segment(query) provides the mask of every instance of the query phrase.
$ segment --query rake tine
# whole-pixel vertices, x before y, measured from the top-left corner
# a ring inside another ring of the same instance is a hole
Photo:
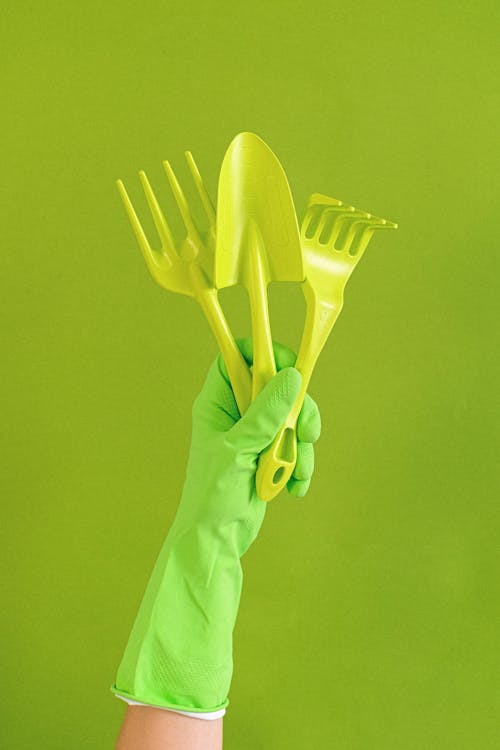
[[[377,224],[375,228],[397,229],[398,228],[398,224],[394,222],[389,221],[389,220],[380,219],[378,220],[382,223],[381,224]]]
[[[190,235],[198,241],[199,239],[198,233],[191,216],[185,196],[169,162],[166,159],[163,164],[165,170],[173,193],[180,212],[189,236]]]
[[[215,209],[210,197],[204,185],[199,171],[191,151],[185,151],[185,157],[199,196],[203,205],[209,223],[209,227],[212,233],[215,233],[216,219]]]
[[[150,246],[144,231],[131,202],[124,185],[120,179],[116,181],[118,190],[139,245],[149,270],[154,274],[158,269],[159,265],[155,253]]]
[[[345,204],[341,201],[336,199],[330,199],[328,204],[315,200],[319,198],[323,199],[324,196],[317,194],[313,194],[309,197],[305,215],[302,221],[300,233],[303,239],[311,239],[316,235],[320,225],[322,230],[326,219],[322,220],[326,210],[333,211],[349,211],[350,207]],[[313,221],[319,213],[320,219],[318,226],[309,238],[308,231]]]
[[[315,213],[313,208],[308,208],[305,214],[301,224],[301,229],[300,234],[302,240],[306,240],[310,239],[308,236],[308,230],[314,218]]]
[[[144,171],[140,170],[139,175],[144,192],[146,196],[151,213],[160,238],[162,242],[162,247],[168,259],[172,262],[175,260],[175,246],[172,234],[170,229],[147,177]]]
[[[313,238],[316,232],[316,230],[308,237],[308,231],[318,215],[321,216],[325,207],[339,206],[343,205],[343,201],[317,193],[312,193],[308,199],[305,214],[301,223],[300,233],[303,240],[308,240]]]
[[[341,200],[319,193],[314,193],[309,196],[307,206],[308,209],[314,207],[320,206],[324,208],[329,207],[335,206],[346,205]]]
[[[359,252],[360,242],[361,238],[366,230],[375,225],[375,224],[381,220],[375,217],[372,217],[368,219],[359,219],[353,222],[349,228],[341,251],[347,251],[353,258],[355,255],[357,260],[363,253]],[[351,249],[356,240],[358,238],[358,242],[355,246],[355,252],[351,253]],[[359,229],[360,227],[365,227],[360,234]]]
[[[396,223],[380,219],[376,223],[372,223],[365,227],[360,237],[358,246],[356,250],[356,257],[361,257],[365,250],[371,238],[376,230],[385,229],[396,229],[398,225]]]
[[[323,244],[329,244],[332,233],[336,223],[341,219],[349,217],[355,210],[351,205],[339,203],[341,205],[332,206],[328,206],[323,209],[320,221],[315,233],[318,241],[327,223],[331,219],[332,213],[335,217],[331,227],[330,237],[326,243],[320,243]]]
[[[335,245],[344,227],[346,222],[350,222],[350,225],[355,222],[352,220],[363,220],[365,221],[371,218],[370,214],[364,211],[355,208],[351,213],[339,217],[338,221],[335,222],[329,244],[331,244],[336,250]],[[345,241],[344,244],[338,251],[342,251],[345,247]]]

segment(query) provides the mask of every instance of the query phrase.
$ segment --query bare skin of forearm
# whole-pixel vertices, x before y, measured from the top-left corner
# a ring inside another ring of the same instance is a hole
[[[205,720],[193,718],[169,711],[147,706],[128,705],[115,749],[116,750],[222,750],[223,724],[222,718],[214,720]]]

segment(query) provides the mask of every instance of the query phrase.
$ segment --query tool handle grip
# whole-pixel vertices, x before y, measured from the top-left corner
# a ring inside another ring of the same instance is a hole
[[[253,401],[260,392],[276,373],[276,368],[272,340],[267,291],[268,272],[266,266],[265,250],[259,231],[255,225],[251,224],[248,236],[248,255],[247,259],[248,285],[253,342],[252,395]]]
[[[300,392],[284,425],[279,431],[271,445],[260,455],[256,475],[256,490],[261,500],[270,501],[285,487],[293,473],[297,458],[297,448],[296,425],[315,365],[342,307],[341,299],[335,306],[319,301],[307,281],[302,286],[307,305],[306,319],[299,352],[295,366],[302,375],[302,384]]]
[[[251,402],[252,386],[252,376],[248,366],[235,341],[219,302],[216,290],[212,288],[205,288],[200,291],[197,296],[198,301],[201,306],[216,340],[225,363],[240,414],[244,414]]]
[[[256,474],[256,490],[260,499],[266,501],[273,500],[286,485],[293,473],[297,459],[297,435],[296,428],[297,420],[301,410],[307,390],[312,372],[312,367],[302,373],[302,382],[301,389],[285,423],[279,431],[270,446],[260,454]]]
[[[273,442],[265,451],[260,454],[256,476],[256,490],[260,499],[266,501],[272,500],[285,486],[292,475],[297,459],[297,444],[295,427],[289,427],[283,426],[276,436]]]

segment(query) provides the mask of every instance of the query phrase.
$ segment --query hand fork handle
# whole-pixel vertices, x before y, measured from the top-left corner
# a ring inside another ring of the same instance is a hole
[[[197,299],[205,315],[216,340],[225,363],[238,408],[241,416],[245,413],[251,401],[252,385],[252,377],[248,366],[235,341],[218,300],[217,291],[212,288],[207,288],[198,294]]]
[[[195,297],[203,311],[215,338],[225,363],[240,415],[244,414],[251,402],[252,384],[252,376],[248,366],[235,341],[226,318],[219,302],[217,290],[212,287],[207,283],[202,270],[195,264],[192,268],[192,277],[197,290]]]

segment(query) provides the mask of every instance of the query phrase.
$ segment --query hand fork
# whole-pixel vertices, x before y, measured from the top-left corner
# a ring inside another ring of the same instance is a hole
[[[306,280],[302,285],[306,303],[306,320],[296,365],[302,376],[301,391],[284,425],[269,448],[260,456],[256,478],[257,491],[261,499],[270,500],[277,495],[292,475],[296,460],[296,424],[316,362],[342,309],[345,287],[352,272],[361,258],[374,232],[379,229],[397,228],[397,224],[385,220],[323,195],[313,194],[309,199],[307,212],[301,227],[301,242]]]
[[[246,362],[236,344],[218,299],[218,295],[213,283],[213,256],[215,245],[215,211],[191,152],[185,151],[185,157],[208,221],[208,231],[201,235],[192,218],[186,198],[168,160],[163,163],[171,188],[186,229],[186,236],[179,241],[175,241],[156,197],[144,171],[138,172],[161,243],[159,251],[152,249],[122,181],[117,180],[117,186],[146,263],[153,277],[162,288],[192,297],[200,304],[215,337],[225,362],[240,414],[244,414],[250,402],[252,389],[252,377]]]

